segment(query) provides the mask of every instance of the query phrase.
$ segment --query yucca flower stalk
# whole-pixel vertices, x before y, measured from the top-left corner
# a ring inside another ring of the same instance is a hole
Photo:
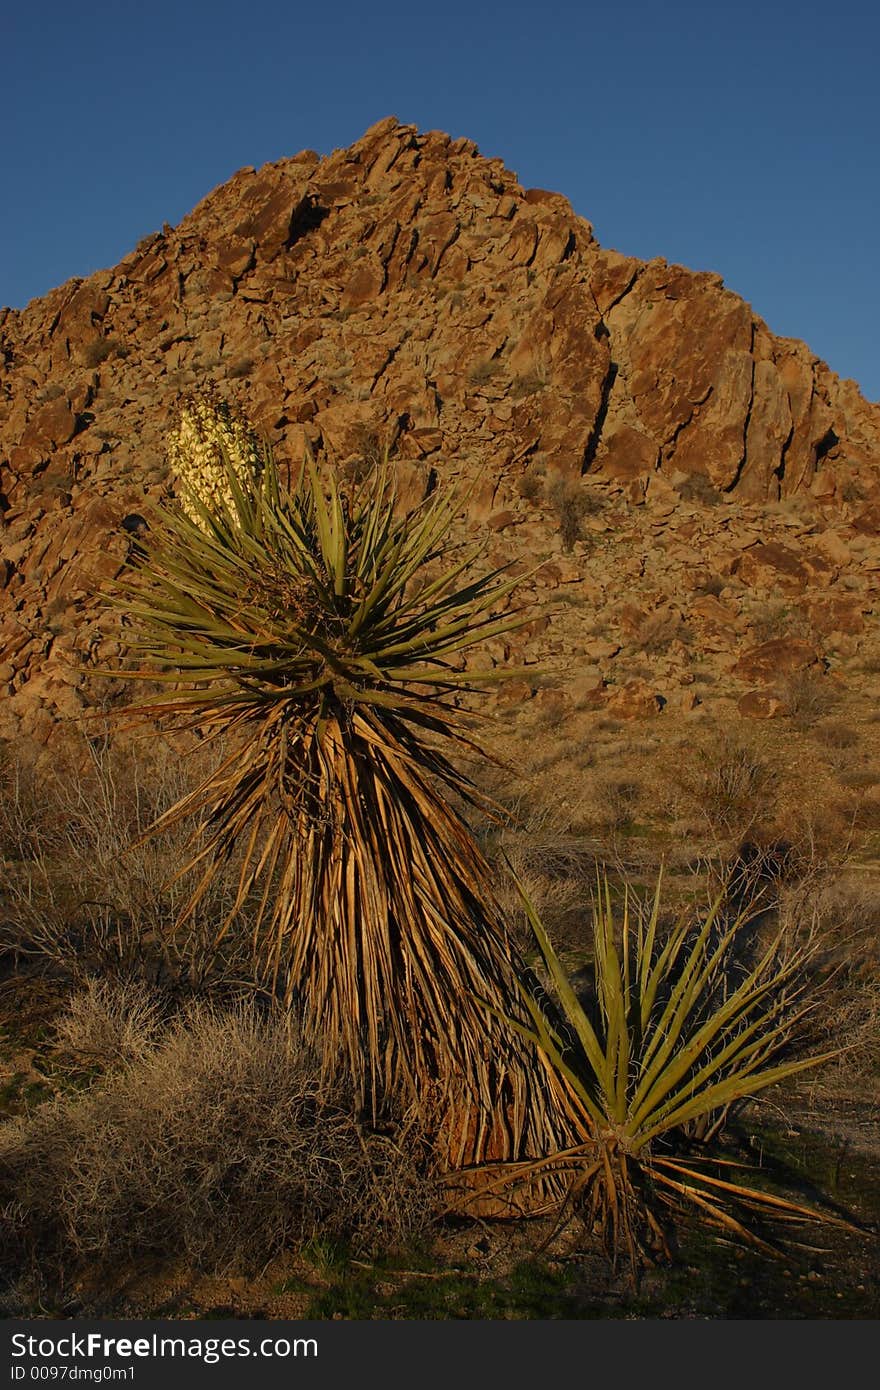
[[[750,919],[748,910],[725,922],[723,891],[700,919],[685,913],[665,932],[660,928],[661,874],[650,911],[634,909],[627,889],[619,929],[606,876],[598,879],[591,918],[596,1000],[591,1008],[581,1002],[524,887],[517,884],[554,993],[541,1002],[535,989],[522,988],[521,996],[532,1026],[508,1017],[509,1026],[548,1061],[567,1090],[575,1142],[550,1152],[537,1163],[513,1163],[497,1178],[498,1187],[549,1172],[565,1176],[570,1197],[578,1200],[590,1226],[600,1231],[613,1254],[625,1249],[634,1267],[650,1252],[669,1254],[667,1225],[662,1212],[690,1210],[724,1233],[769,1248],[749,1220],[760,1215],[787,1220],[830,1219],[818,1212],[758,1189],[735,1177],[738,1166],[711,1151],[729,1108],[838,1054],[799,1058],[788,1055],[791,1042],[813,1007],[806,995],[805,972],[811,944],[789,948],[780,933],[746,965],[738,959],[737,945]]]
[[[203,507],[216,510],[218,504],[229,513],[235,510],[235,497],[229,476],[231,471],[238,486],[246,490],[261,471],[263,451],[258,439],[244,418],[233,410],[214,391],[205,391],[189,399],[167,441],[167,455],[170,468],[180,483],[179,505],[190,519],[201,526]]]
[[[294,487],[283,486],[272,453],[225,407],[200,400],[175,435],[176,456],[189,449],[183,506],[171,502],[156,511],[142,557],[114,595],[133,625],[131,648],[143,661],[139,675],[171,688],[137,707],[140,715],[221,737],[228,750],[213,772],[156,823],[155,832],[193,817],[195,888],[183,918],[192,911],[230,858],[239,864],[238,891],[218,939],[246,904],[255,903],[254,952],[265,986],[299,1012],[331,1066],[354,1075],[374,1115],[394,1095],[446,1116],[449,1164],[542,1151],[553,1129],[545,1077],[524,1041],[476,1003],[486,997],[505,1015],[518,1008],[522,968],[489,887],[489,869],[467,824],[449,798],[482,805],[474,785],[439,746],[444,740],[473,750],[451,697],[477,689],[497,672],[459,670],[468,649],[522,621],[503,609],[514,584],[501,570],[472,579],[473,550],[454,558],[448,546],[457,500],[438,491],[407,517],[396,515],[391,465],[387,461],[347,494],[308,458]]]

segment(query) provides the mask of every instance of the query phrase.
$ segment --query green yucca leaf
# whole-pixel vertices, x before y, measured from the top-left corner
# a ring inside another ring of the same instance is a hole
[[[600,1077],[606,1075],[606,1065],[604,1052],[594,1029],[570,983],[565,969],[553,950],[549,937],[539,916],[521,881],[513,874],[525,910],[546,964],[560,997],[567,1020],[574,1029],[593,1072]],[[513,872],[508,861],[508,869]]]
[[[639,916],[637,927],[638,990],[640,1003],[639,1018],[639,1037],[643,1035],[654,1007],[658,988],[663,975],[664,963],[664,952],[659,952],[654,967],[656,934],[659,920],[663,871],[662,865],[657,880],[651,912],[645,924]]]
[[[456,589],[464,560],[412,593],[407,586],[419,566],[433,558],[453,514],[446,498],[423,510],[411,530],[393,517],[385,478],[359,503],[346,504],[331,479],[328,502],[313,460],[303,470],[298,492],[288,500],[281,498],[275,471],[268,458],[252,504],[230,471],[229,488],[237,487],[237,531],[227,509],[207,527],[188,517],[164,517],[158,528],[148,585],[129,580],[122,585],[121,600],[140,627],[137,650],[160,661],[174,653],[171,663],[195,679],[221,679],[231,651],[239,651],[251,678],[271,680],[287,664],[281,699],[314,689],[308,668],[318,658],[349,688],[355,683],[363,699],[365,680],[379,688],[397,680],[413,680],[412,658],[417,655],[427,683],[436,683],[447,669],[447,661],[478,642],[505,632],[524,620],[520,615],[491,616],[514,587],[499,570]],[[254,575],[278,572],[307,592],[312,620],[304,624],[281,604],[271,607],[271,593],[253,591]],[[383,543],[379,562],[365,555],[364,541]],[[448,671],[452,685],[468,686],[460,671]],[[372,585],[364,594],[361,576],[371,575]],[[197,519],[211,510],[202,503]],[[262,672],[257,662],[271,658]]]
[[[684,1023],[733,939],[733,930],[724,936],[710,958],[706,954],[707,943],[723,902],[720,896],[707,914],[687,955],[680,975],[672,987],[669,998],[648,1038],[640,1068],[640,1078],[633,1103],[638,1105],[668,1061],[681,1036]],[[685,947],[688,923],[680,921],[670,936],[671,949],[668,954],[660,952],[664,962],[662,979],[672,979],[672,971]]]
[[[650,1085],[643,1079],[633,1100],[633,1121],[637,1125],[645,1114],[653,1113],[702,1055],[712,1059],[697,1075],[706,1079],[735,1056],[743,1066],[750,1058],[749,1039],[757,1032],[760,1046],[767,1048],[773,1038],[785,1041],[793,1010],[780,1011],[772,1001],[764,1008],[768,995],[777,994],[801,961],[786,963],[779,960],[781,940],[777,939],[752,972],[714,1008],[705,1021],[686,1030],[687,1015],[676,1016],[666,1041],[666,1063],[661,1069],[655,1062],[648,1074]],[[729,932],[722,936],[718,949],[697,973],[688,1001],[689,1009],[693,1009],[744,920],[738,917]],[[726,1046],[713,1054],[710,1049],[727,1035],[730,1039]],[[674,1047],[678,1049],[674,1059],[670,1055]],[[665,1015],[659,1026],[666,1025]]]
[[[655,1123],[644,1125],[639,1133],[640,1143],[644,1146],[657,1136],[696,1118],[725,1108],[740,1100],[755,1096],[768,1087],[827,1062],[840,1054],[839,1049],[797,1060],[788,1060],[773,1067],[757,1066],[753,1069],[742,1063],[736,1073],[715,1084],[696,1087],[690,1100],[656,1113]]]

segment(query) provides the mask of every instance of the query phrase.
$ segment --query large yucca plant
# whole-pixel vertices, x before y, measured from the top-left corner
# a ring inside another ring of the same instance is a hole
[[[238,863],[238,893],[220,935],[247,903],[254,918],[254,949],[266,986],[300,1011],[329,1061],[359,1079],[365,1102],[377,1112],[390,1094],[405,1095],[452,1118],[449,1163],[543,1150],[550,1134],[547,1086],[527,1046],[476,1002],[485,997],[504,1015],[517,1008],[520,969],[488,885],[488,868],[469,828],[450,800],[480,802],[475,788],[438,744],[466,742],[451,696],[474,689],[492,673],[461,670],[466,649],[519,621],[501,610],[513,584],[499,571],[469,579],[474,552],[451,557],[449,537],[456,499],[437,492],[407,516],[398,516],[388,463],[344,495],[333,476],[307,459],[295,486],[283,486],[273,456],[226,406],[203,396],[187,405],[170,454],[184,485],[180,500],[157,509],[141,556],[115,594],[133,625],[132,650],[144,660],[140,673],[171,688],[137,707],[141,714],[223,737],[224,755],[212,773],[157,822],[155,831],[194,817],[192,910],[230,859]]]
[[[498,1187],[551,1172],[564,1176],[569,1192],[613,1251],[626,1250],[634,1267],[650,1252],[668,1254],[668,1215],[688,1209],[722,1232],[765,1246],[752,1218],[823,1219],[817,1212],[754,1187],[737,1175],[738,1165],[712,1151],[730,1107],[837,1054],[795,1058],[788,1049],[812,1006],[805,994],[810,943],[789,949],[781,933],[745,964],[739,947],[750,917],[747,911],[725,922],[723,891],[703,916],[683,913],[668,930],[661,930],[659,879],[651,910],[634,909],[626,891],[620,924],[616,921],[607,877],[599,879],[593,903],[592,934],[596,998],[588,1005],[579,998],[524,887],[518,888],[548,973],[552,996],[522,988],[522,1001],[531,1016],[531,1027],[509,1017],[507,1023],[551,1065],[568,1094],[574,1143],[547,1153],[538,1163],[512,1163],[495,1182]]]

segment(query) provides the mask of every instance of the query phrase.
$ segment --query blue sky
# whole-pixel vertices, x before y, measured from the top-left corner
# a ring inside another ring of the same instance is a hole
[[[842,376],[854,377],[871,399],[880,399],[880,258],[877,250],[880,8],[869,3],[768,0],[571,3],[419,3],[228,0],[45,1],[37,6],[6,5],[0,17],[0,62],[5,120],[0,150],[0,303],[19,307],[68,278],[114,264],[146,233],[182,218],[202,196],[244,164],[258,164],[310,147],[324,153],[351,143],[383,115],[474,139],[486,156],[501,156],[525,183],[565,192],[605,246],[719,272],[779,334],[802,338]]]

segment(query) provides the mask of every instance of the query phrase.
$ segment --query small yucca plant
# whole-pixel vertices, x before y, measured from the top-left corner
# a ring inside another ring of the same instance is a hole
[[[147,661],[139,674],[171,685],[167,694],[137,707],[142,714],[222,737],[228,751],[211,774],[156,823],[156,831],[193,816],[197,825],[192,861],[198,879],[187,912],[191,912],[229,859],[239,863],[238,893],[220,935],[247,903],[255,913],[254,948],[267,987],[297,1008],[331,1064],[354,1075],[375,1112],[392,1093],[456,1114],[450,1163],[542,1150],[550,1133],[544,1084],[528,1047],[498,1020],[489,1024],[476,998],[488,998],[504,1015],[518,1007],[518,962],[487,884],[488,868],[471,832],[449,798],[480,802],[475,788],[438,745],[444,739],[466,744],[451,697],[497,674],[460,670],[466,649],[520,621],[501,610],[513,585],[500,571],[469,579],[474,552],[452,559],[448,543],[457,500],[437,492],[408,516],[398,516],[388,462],[346,493],[308,458],[295,487],[284,487],[271,454],[228,408],[204,397],[186,409],[171,452],[185,485],[182,502],[158,510],[142,556],[115,595],[135,627],[131,649]]]
[[[764,1246],[748,1219],[760,1214],[786,1219],[820,1219],[818,1213],[735,1179],[736,1165],[710,1152],[730,1107],[836,1054],[797,1059],[785,1054],[811,1007],[804,994],[809,944],[787,950],[780,934],[747,966],[738,961],[737,943],[750,917],[746,911],[725,924],[723,892],[699,921],[684,913],[666,933],[660,930],[660,880],[650,912],[633,909],[627,892],[618,930],[607,878],[598,883],[593,905],[595,1003],[586,1008],[575,992],[531,900],[520,885],[524,905],[556,995],[540,1003],[535,991],[522,988],[522,1000],[532,1019],[531,1027],[509,1017],[508,1024],[549,1062],[568,1092],[572,1130],[581,1140],[549,1154],[538,1163],[510,1165],[498,1183],[514,1183],[541,1171],[565,1174],[570,1196],[580,1200],[590,1225],[602,1234],[613,1253],[625,1249],[634,1267],[650,1251],[668,1253],[668,1228],[660,1209],[689,1210],[724,1232]]]

